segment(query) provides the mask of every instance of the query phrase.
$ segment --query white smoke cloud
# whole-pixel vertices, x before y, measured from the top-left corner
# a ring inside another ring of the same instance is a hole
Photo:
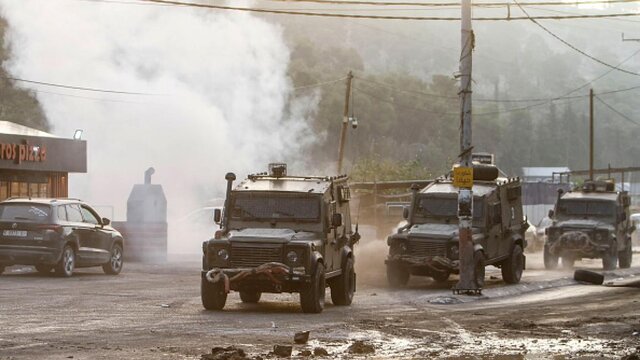
[[[286,75],[289,53],[279,27],[247,14],[159,6],[73,1],[20,0],[1,2],[0,7],[9,24],[5,40],[11,45],[12,58],[4,66],[14,77],[74,85],[148,93],[158,95],[138,96],[82,92],[33,86],[57,135],[70,138],[76,128],[84,129],[83,137],[88,143],[88,174],[71,175],[70,196],[78,196],[94,204],[114,205],[116,219],[124,219],[127,198],[133,184],[142,182],[144,171],[151,165],[157,170],[152,182],[163,184],[168,200],[170,216],[178,217],[204,201],[206,190],[224,190],[224,173],[234,171],[240,175],[266,169],[267,162],[300,159],[306,144],[298,139],[310,138],[304,115],[312,114],[318,98],[310,97],[287,108],[291,87]],[[99,102],[85,97],[104,99]],[[69,94],[85,98],[58,95]]]

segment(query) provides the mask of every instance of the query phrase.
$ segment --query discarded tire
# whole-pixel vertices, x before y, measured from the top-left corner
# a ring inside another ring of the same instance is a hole
[[[574,279],[577,281],[589,283],[597,285],[602,285],[604,280],[604,276],[602,274],[591,271],[583,270],[576,270],[574,273]]]

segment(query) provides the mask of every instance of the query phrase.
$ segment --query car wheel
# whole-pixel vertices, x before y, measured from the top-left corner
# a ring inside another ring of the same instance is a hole
[[[549,248],[548,250],[548,246],[544,246],[543,251],[543,257],[545,269],[550,270],[556,269],[558,266],[559,258],[557,255],[551,254]]]
[[[409,282],[410,274],[408,270],[402,267],[394,265],[387,265],[387,279],[390,286],[394,288],[404,287]]]
[[[622,251],[618,253],[618,263],[620,268],[628,268],[631,266],[632,260],[632,246],[630,238],[627,243],[627,247]]]
[[[303,313],[319,313],[323,311],[325,300],[325,295],[326,289],[324,265],[321,263],[317,263],[314,272],[311,283],[305,286],[300,293],[300,301]]]
[[[435,272],[431,273],[431,276],[436,282],[441,283],[447,282],[450,276],[450,274],[448,271],[445,271],[441,272]]]
[[[108,263],[102,265],[103,270],[106,274],[113,275],[117,275],[121,272],[123,265],[123,252],[122,245],[117,243],[113,245],[111,250],[110,259]]]
[[[356,278],[354,268],[354,262],[353,258],[347,258],[343,272],[341,275],[331,282],[331,298],[334,305],[350,305],[352,302],[356,285]]]
[[[572,255],[564,255],[566,256],[562,256],[562,265],[563,269],[570,270],[574,268],[575,260],[576,260],[574,256]]]
[[[507,259],[502,262],[501,269],[502,277],[505,282],[510,284],[514,284],[519,282],[521,278],[524,265],[524,256],[523,251],[521,245],[515,244],[512,249],[511,253]]]
[[[56,275],[62,277],[71,277],[75,268],[75,252],[73,248],[69,245],[65,245],[63,249],[62,255],[60,261],[55,265],[54,270]]]
[[[240,291],[240,297],[242,302],[247,303],[258,303],[261,297],[261,292],[244,291]]]
[[[224,288],[224,283],[221,281],[214,283],[209,282],[205,277],[201,277],[201,297],[202,303],[204,308],[208,310],[222,310],[226,304],[227,294]]]
[[[611,243],[609,251],[607,253],[603,254],[602,261],[604,271],[605,270],[612,270],[616,269],[617,265],[618,259],[617,245],[615,241]]]
[[[476,286],[481,289],[484,285],[485,277],[485,257],[483,251],[474,251],[474,273]]]
[[[45,275],[49,274],[53,269],[53,265],[38,264],[34,266],[36,267],[35,268],[38,273]]]

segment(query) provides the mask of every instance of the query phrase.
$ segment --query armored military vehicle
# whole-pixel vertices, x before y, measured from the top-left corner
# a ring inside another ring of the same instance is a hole
[[[586,181],[581,188],[564,193],[560,192],[554,210],[550,210],[549,215],[553,222],[547,229],[547,238],[544,248],[544,260],[545,268],[552,269],[557,268],[560,258],[564,268],[572,268],[575,261],[584,258],[601,258],[604,270],[614,270],[618,264],[622,268],[630,267],[632,260],[632,253],[631,234],[635,228],[629,220],[629,212],[630,198],[627,192],[615,191],[614,183],[609,181]]]
[[[392,287],[405,286],[411,275],[422,276],[429,276],[439,282],[445,282],[452,273],[459,273],[458,200],[458,188],[454,187],[451,174],[436,180],[421,190],[414,188],[411,206],[405,210],[404,216],[408,221],[407,225],[399,229],[397,233],[388,237],[389,254],[386,261],[388,282]],[[476,284],[480,289],[484,283],[485,265],[492,265],[501,268],[504,281],[508,283],[519,283],[525,264],[525,256],[522,250],[527,246],[524,233],[529,225],[523,215],[521,196],[521,184],[519,179],[499,177],[499,169],[493,165],[474,162],[473,169],[473,215],[472,226],[474,249],[474,263],[476,278]]]
[[[221,310],[225,305],[229,291],[239,291],[242,302],[257,303],[263,293],[299,292],[303,313],[320,313],[324,307],[326,286],[330,286],[332,302],[337,305],[350,305],[356,288],[354,245],[359,239],[359,234],[352,229],[349,205],[350,193],[346,176],[288,176],[286,164],[270,164],[268,173],[251,175],[232,190],[235,174],[227,174],[227,193],[224,209],[215,213],[215,221],[221,225],[221,230],[216,232],[214,238],[203,243],[203,264],[201,280],[201,295],[203,307],[210,310]]]

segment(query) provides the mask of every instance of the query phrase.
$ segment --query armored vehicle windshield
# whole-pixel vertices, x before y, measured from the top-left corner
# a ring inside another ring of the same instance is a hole
[[[241,221],[265,221],[270,222],[274,221],[319,222],[321,218],[321,202],[320,196],[310,196],[298,194],[272,193],[239,193],[232,197],[231,202],[231,210],[230,215],[232,220]]]
[[[427,194],[419,197],[414,214],[414,223],[422,223],[429,222],[433,220],[440,220],[449,221],[457,219],[458,215],[458,201],[457,197],[444,197],[440,195]],[[479,197],[474,197],[474,222],[480,222],[483,216],[484,204],[483,198]]]
[[[613,218],[616,213],[616,207],[617,205],[615,201],[596,200],[578,199],[562,199],[558,201],[557,208],[557,217],[561,219],[566,218],[570,218],[578,216],[583,217],[588,217]]]

